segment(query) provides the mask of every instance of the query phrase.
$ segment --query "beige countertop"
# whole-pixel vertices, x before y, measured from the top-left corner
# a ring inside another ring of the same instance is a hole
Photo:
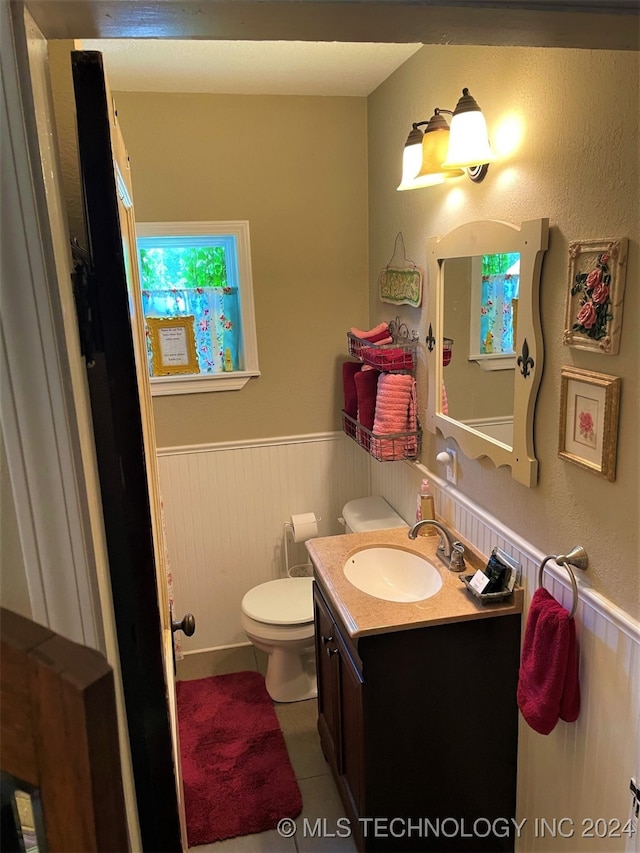
[[[316,577],[352,637],[362,636],[461,621],[496,617],[521,613],[523,608],[523,590],[517,586],[512,596],[500,603],[484,605],[467,590],[457,573],[448,570],[435,554],[440,535],[418,536],[416,540],[410,540],[407,535],[408,527],[318,538],[307,541],[306,546],[314,564]],[[392,602],[377,598],[361,591],[348,581],[343,572],[343,565],[350,556],[362,548],[391,545],[423,556],[438,569],[442,579],[442,588],[430,598],[410,603]],[[466,575],[485,567],[488,559],[474,554],[466,541],[461,540],[465,546]],[[452,529],[453,538],[459,538]]]

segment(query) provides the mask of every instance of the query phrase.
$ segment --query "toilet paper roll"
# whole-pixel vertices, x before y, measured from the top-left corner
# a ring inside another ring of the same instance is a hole
[[[293,538],[296,543],[305,541],[311,538],[318,536],[318,527],[316,517],[314,513],[303,513],[301,514],[295,514],[291,516],[291,522],[293,529]]]

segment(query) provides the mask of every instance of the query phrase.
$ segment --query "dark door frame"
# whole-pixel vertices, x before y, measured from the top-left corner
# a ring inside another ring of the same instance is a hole
[[[120,226],[106,88],[101,53],[75,50],[71,58],[77,110],[79,151],[91,261],[91,291],[94,322],[98,327],[94,366],[87,369],[123,685],[143,850],[157,852],[182,850],[167,691],[164,668],[150,504],[125,267]]]

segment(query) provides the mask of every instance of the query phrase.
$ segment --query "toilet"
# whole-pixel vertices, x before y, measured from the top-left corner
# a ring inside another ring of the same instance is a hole
[[[242,628],[252,644],[269,656],[265,681],[267,692],[274,701],[283,703],[300,701],[317,697],[317,687],[315,657],[313,598],[313,577],[286,577],[261,584],[248,591],[242,599],[240,620]],[[345,527],[345,532],[350,533],[407,526],[405,522],[382,497],[368,497],[349,501],[343,508],[341,521]]]
[[[248,591],[242,599],[241,610],[241,625],[248,638],[256,647],[269,655],[265,683],[269,696],[276,702],[294,702],[317,697],[314,637],[313,588],[313,577],[289,577],[266,582]]]
[[[389,529],[408,526],[402,517],[395,512],[385,499],[379,496],[372,496],[349,501],[343,508],[341,520],[344,524],[346,533],[358,533],[376,530]]]

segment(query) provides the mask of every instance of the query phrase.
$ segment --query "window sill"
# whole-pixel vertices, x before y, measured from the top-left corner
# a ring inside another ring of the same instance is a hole
[[[234,372],[203,376],[196,375],[192,376],[159,377],[150,378],[151,396],[178,395],[196,393],[206,393],[222,391],[234,391],[241,390],[251,378],[260,376],[260,371],[236,371]]]
[[[490,371],[510,369],[514,369],[516,365],[516,358],[514,353],[506,353],[504,354],[479,354],[469,356],[468,360],[476,362],[483,370]]]

